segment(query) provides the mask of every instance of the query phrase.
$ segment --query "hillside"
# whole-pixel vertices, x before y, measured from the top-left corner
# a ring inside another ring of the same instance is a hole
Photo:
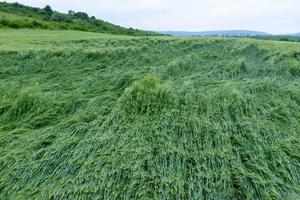
[[[161,32],[159,33],[175,36],[232,36],[230,37],[239,36],[263,36],[270,35],[270,34],[263,32],[256,31],[242,30],[225,30],[223,31],[207,31],[197,32],[179,31],[167,31]]]
[[[0,28],[3,27],[12,28],[16,29],[23,28],[49,29],[56,30],[77,30],[91,32],[108,33],[112,34],[125,35],[139,36],[160,35],[157,33],[144,31],[131,28],[128,29],[97,19],[93,16],[89,17],[87,13],[70,11],[66,14],[54,11],[49,5],[42,9],[23,5],[18,3],[10,3],[0,2]]]
[[[27,30],[11,30],[0,30],[0,199],[186,199],[242,199],[300,199],[300,46],[296,43],[234,38],[133,37],[73,31]]]

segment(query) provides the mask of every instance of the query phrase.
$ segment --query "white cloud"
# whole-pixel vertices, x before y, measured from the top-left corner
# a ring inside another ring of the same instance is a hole
[[[264,31],[274,33],[300,32],[300,0],[184,0],[186,1],[178,0],[82,0],[78,1],[64,0],[16,0],[21,3],[34,6],[42,7],[48,4],[57,10],[67,12],[69,9],[77,11],[84,11],[99,18],[127,27],[132,27],[150,30],[180,30],[195,31],[212,30],[235,29],[247,29]],[[8,2],[15,2],[15,0]]]

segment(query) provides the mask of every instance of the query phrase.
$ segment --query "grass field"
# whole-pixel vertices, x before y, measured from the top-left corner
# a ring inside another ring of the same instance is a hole
[[[215,199],[300,199],[300,47],[298,43],[230,38],[131,37],[71,31],[27,30],[0,30],[0,199]]]

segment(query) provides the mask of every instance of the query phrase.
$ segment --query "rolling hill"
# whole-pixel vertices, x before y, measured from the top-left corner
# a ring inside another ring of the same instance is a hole
[[[297,43],[259,40],[246,38],[212,38],[143,37],[60,30],[30,30],[0,29],[0,199],[190,199],[221,200],[244,199],[300,199],[300,47]]]
[[[42,9],[23,5],[18,3],[12,3],[0,2],[0,28],[2,27],[18,29],[22,28],[41,29],[64,30],[78,30],[83,31],[104,33],[124,35],[141,36],[154,36],[160,34],[152,32],[139,30],[131,28],[125,28],[97,19],[93,16],[90,17],[87,13],[70,11],[66,14],[54,11],[49,5]]]
[[[295,36],[296,36],[300,37],[300,33],[295,33],[290,35]]]
[[[242,30],[226,30],[222,31],[207,31],[197,32],[179,31],[163,31],[159,33],[175,36],[263,36],[270,35],[270,34],[263,32],[256,31]]]

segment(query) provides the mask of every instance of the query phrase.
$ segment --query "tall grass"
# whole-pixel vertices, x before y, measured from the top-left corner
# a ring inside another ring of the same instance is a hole
[[[295,43],[255,40],[250,39],[180,38],[140,38],[97,35],[75,32],[40,32],[44,37],[37,39],[39,31],[12,32],[7,31],[0,40],[14,36],[16,41],[12,46],[7,43],[0,44],[0,199],[274,199],[300,199],[300,145],[299,140],[300,120],[299,57],[300,47]],[[48,38],[58,38],[55,42]]]

